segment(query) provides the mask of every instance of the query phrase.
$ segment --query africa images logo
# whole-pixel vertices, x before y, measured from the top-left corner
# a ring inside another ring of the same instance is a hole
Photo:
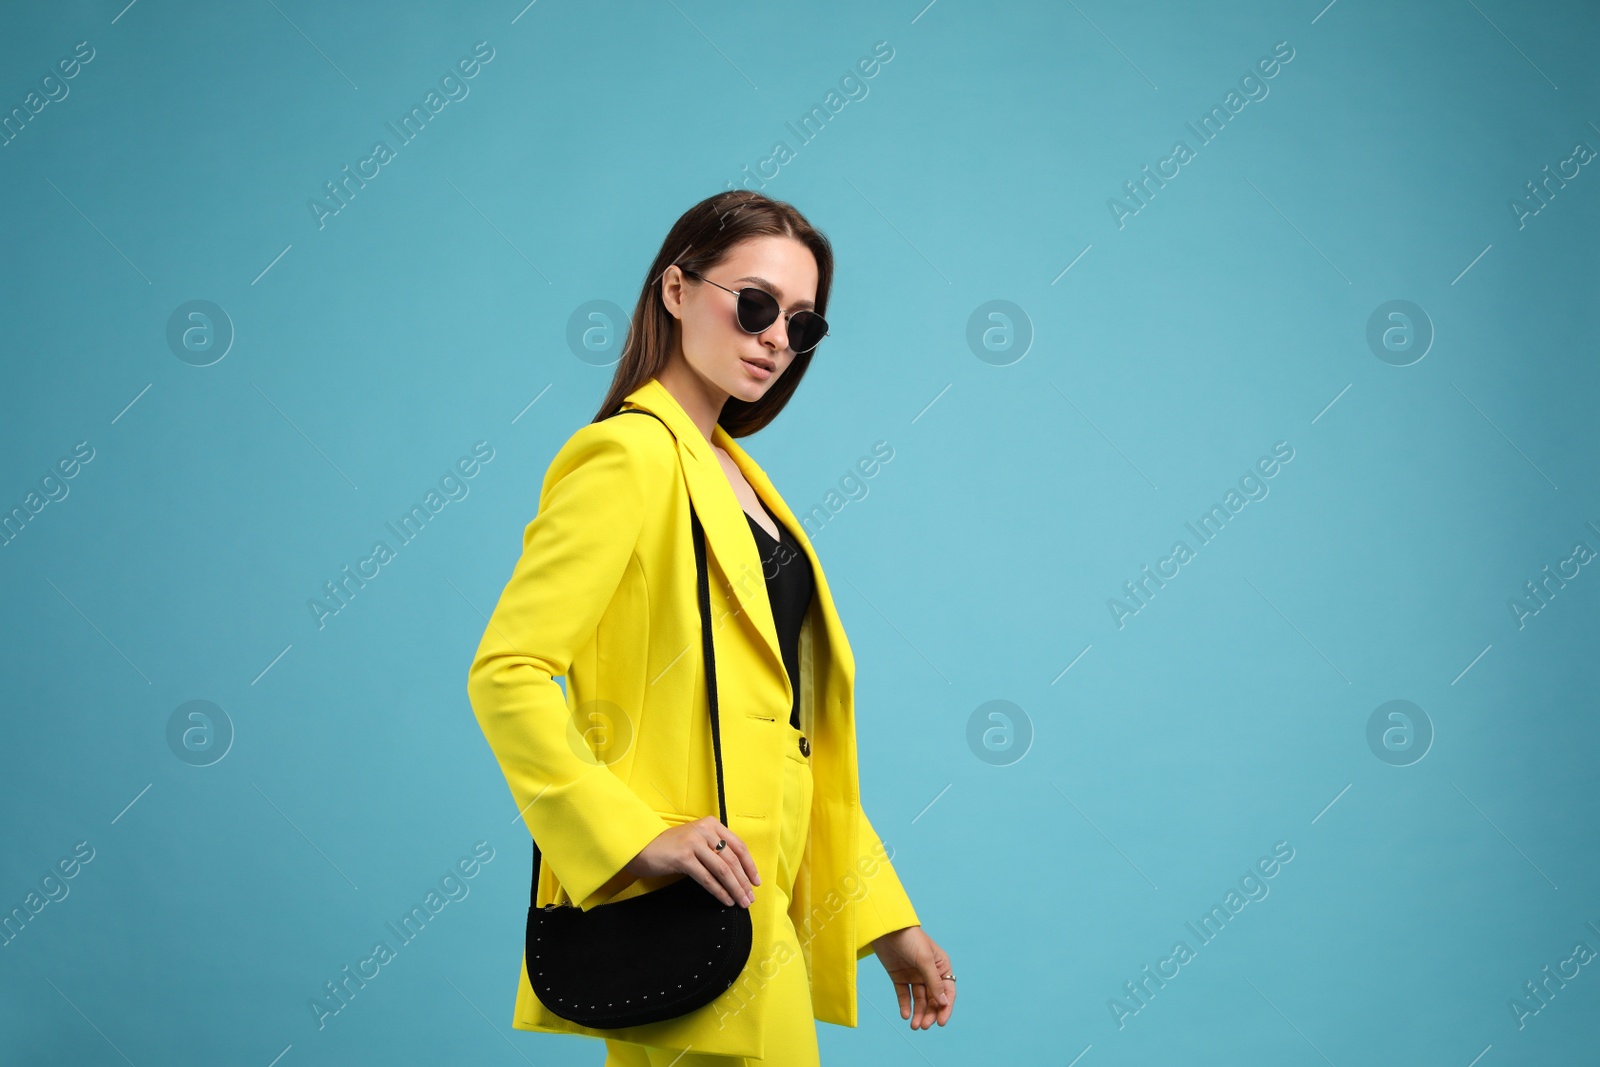
[[[432,118],[440,114],[450,103],[464,101],[470,93],[469,83],[495,56],[495,50],[484,40],[473,46],[473,57],[462,57],[440,77],[438,90],[429,89],[420,104],[415,104],[395,122],[384,123],[397,140],[393,147],[384,139],[374,143],[368,156],[357,163],[354,172],[349,164],[343,165],[341,178],[324,182],[325,198],[310,198],[307,203],[318,229],[324,229],[328,219],[341,213],[366,185],[380,174],[383,167],[397,158],[398,148],[408,145],[422,133]]]
[[[1186,129],[1194,135],[1196,148],[1181,138],[1175,142],[1168,156],[1157,161],[1153,172],[1149,163],[1141,167],[1142,177],[1123,183],[1127,202],[1111,196],[1106,202],[1112,220],[1119,230],[1124,229],[1128,218],[1138,215],[1167,183],[1179,176],[1182,168],[1197,158],[1197,148],[1210,144],[1249,103],[1264,101],[1270,93],[1268,81],[1277,75],[1297,54],[1286,39],[1275,44],[1271,55],[1261,57],[1253,68],[1247,70],[1238,80],[1239,91],[1229,90],[1220,105],[1215,105],[1195,122],[1185,122]]]

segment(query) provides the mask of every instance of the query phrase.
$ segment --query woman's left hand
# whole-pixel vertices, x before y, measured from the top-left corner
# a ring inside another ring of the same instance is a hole
[[[911,1029],[930,1029],[934,1022],[945,1025],[953,1010],[955,998],[955,981],[940,976],[952,973],[948,955],[918,926],[911,926],[879,936],[872,943],[873,949],[895,986],[902,1018],[911,1020]]]

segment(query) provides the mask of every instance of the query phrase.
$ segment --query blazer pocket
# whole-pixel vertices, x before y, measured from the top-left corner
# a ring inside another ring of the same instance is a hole
[[[690,813],[672,812],[653,809],[657,815],[670,824],[677,825],[693,821],[702,816]]]
[[[662,811],[653,809],[657,815],[672,825],[680,825],[701,818],[701,815]],[[736,812],[729,812],[730,819],[742,819],[763,820],[768,817],[763,813]]]

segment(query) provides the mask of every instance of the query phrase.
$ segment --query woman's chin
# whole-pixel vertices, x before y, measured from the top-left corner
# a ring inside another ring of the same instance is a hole
[[[729,391],[731,395],[747,403],[754,403],[762,398],[775,379],[770,379],[764,382],[753,380],[746,374],[737,381],[734,388]]]

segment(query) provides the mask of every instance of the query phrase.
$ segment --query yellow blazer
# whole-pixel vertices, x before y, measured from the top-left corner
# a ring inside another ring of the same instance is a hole
[[[810,740],[814,792],[806,853],[788,913],[801,939],[803,961],[775,945],[782,763],[793,693],[782,659],[759,554],[742,508],[711,446],[667,389],[652,377],[625,401],[661,416],[622,415],[580,427],[557,452],[544,478],[537,516],[525,527],[522,553],[491,616],[469,672],[468,691],[474,712],[543,857],[536,903],[572,902],[584,909],[661,887],[683,874],[634,880],[623,866],[668,826],[717,812],[689,501],[706,532],[726,801],[731,829],[747,843],[764,883],[755,891],[753,950],[744,974],[715,1001],[683,1017],[639,1027],[599,1030],[562,1020],[540,1003],[520,968],[514,1028],[580,1034],[705,1053],[763,1057],[767,985],[779,965],[808,967],[816,1020],[857,1026],[856,965],[878,935],[920,922],[859,800],[853,693],[854,661],[821,565],[802,528],[760,467],[718,424],[713,437],[804,551],[814,571],[814,596],[800,636],[801,726]]]

